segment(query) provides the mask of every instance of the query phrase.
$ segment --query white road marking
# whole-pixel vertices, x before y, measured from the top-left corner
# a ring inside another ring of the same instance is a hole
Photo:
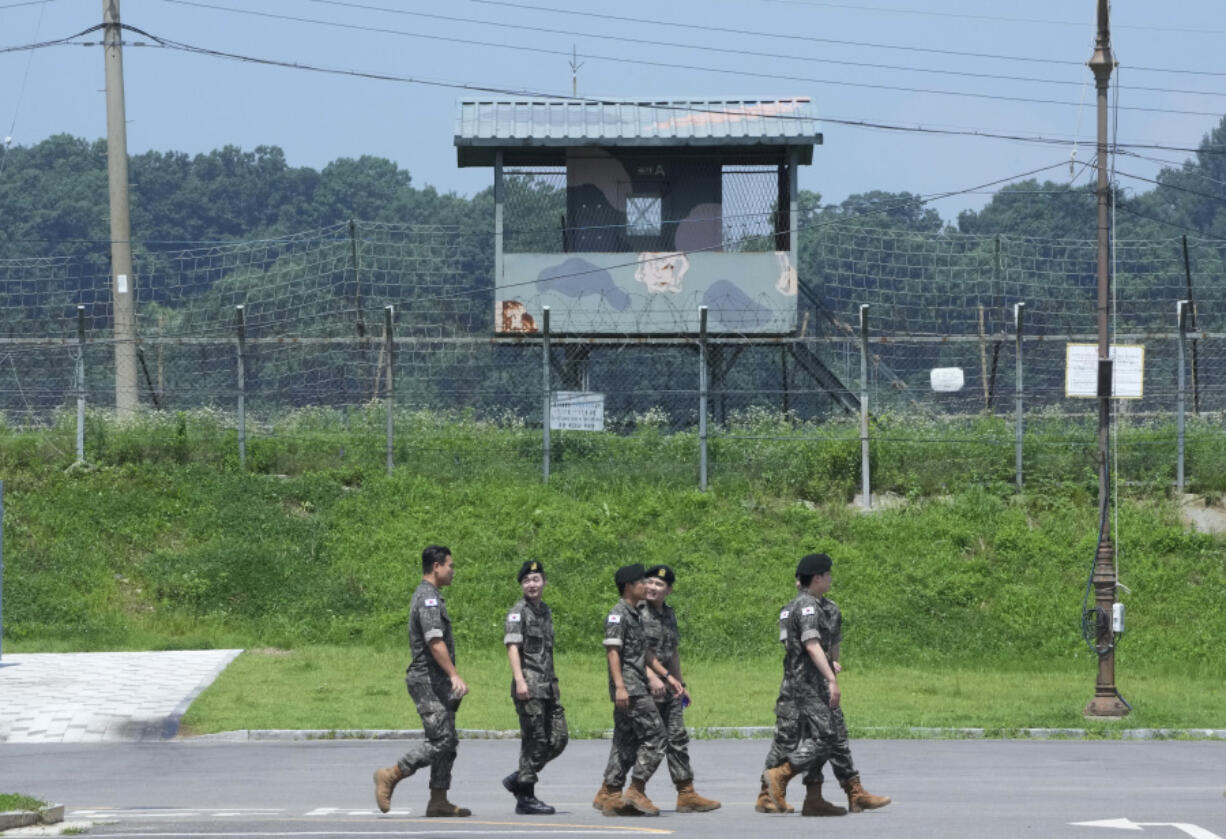
[[[1071,823],[1074,826],[1098,827],[1140,831],[1147,827],[1172,827],[1196,839],[1223,839],[1216,834],[1195,824],[1176,822],[1155,822],[1141,823],[1133,822],[1127,818]]]

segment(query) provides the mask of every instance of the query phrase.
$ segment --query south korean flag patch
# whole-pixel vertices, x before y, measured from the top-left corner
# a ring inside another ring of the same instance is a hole
[[[816,607],[812,606],[803,606],[801,612],[802,616],[809,616],[815,614]]]
[[[613,624],[617,624],[621,622],[621,615],[617,614],[610,614],[607,619],[607,622]]]
[[[438,606],[438,602],[437,598],[428,598],[423,601],[423,605],[427,607],[434,607]]]
[[[509,613],[507,618],[508,622],[515,623],[521,622],[522,617],[521,613],[514,612]]]
[[[790,610],[786,609],[783,609],[780,614],[779,619],[782,620],[786,620],[790,614]]]

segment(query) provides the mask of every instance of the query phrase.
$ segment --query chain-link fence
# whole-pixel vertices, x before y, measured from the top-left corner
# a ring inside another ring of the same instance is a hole
[[[957,477],[975,480],[1078,480],[1094,471],[1096,402],[1066,396],[1066,345],[1095,342],[1095,243],[873,229],[856,220],[817,220],[802,225],[798,331],[788,335],[556,336],[545,349],[543,334],[494,337],[491,234],[443,227],[350,223],[279,239],[137,253],[138,373],[144,421],[170,423],[174,445],[189,448],[209,433],[230,439],[236,451],[251,445],[257,468],[277,468],[258,458],[273,440],[296,449],[299,460],[338,463],[386,455],[395,465],[455,469],[478,463],[524,469],[649,469],[683,485],[740,473],[820,491],[813,474],[844,491],[860,487],[862,403],[868,410],[869,463],[885,489]],[[1115,344],[1144,346],[1143,395],[1116,403],[1119,476],[1125,480],[1174,481],[1183,461],[1189,481],[1214,488],[1223,476],[1221,419],[1226,408],[1223,313],[1226,241],[1173,239],[1116,243],[1112,319]],[[114,351],[105,245],[88,256],[0,261],[0,408],[7,428],[57,428],[91,460],[90,447],[104,447],[102,417],[114,403]],[[520,191],[540,212],[514,214],[533,223],[507,224],[508,247],[563,249],[567,234],[560,172],[529,172]],[[725,172],[725,196],[762,192],[774,171]],[[604,429],[584,432],[556,392],[591,394],[582,426]],[[957,368],[961,389],[934,389],[933,369]],[[1175,313],[1179,300],[1192,300],[1181,330]]]

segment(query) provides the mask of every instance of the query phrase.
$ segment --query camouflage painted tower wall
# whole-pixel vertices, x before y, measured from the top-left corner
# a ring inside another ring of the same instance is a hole
[[[495,165],[496,226],[495,333],[538,332],[543,307],[550,306],[552,332],[575,335],[684,335],[699,331],[699,307],[707,306],[709,332],[782,336],[797,331],[796,238],[788,234],[795,211],[796,166],[811,161],[812,147],[820,141],[805,98],[795,100],[644,103],[531,100],[497,103],[462,103],[456,141],[460,165]],[[566,166],[565,214],[559,252],[502,252],[503,166]],[[724,213],[723,179],[727,166],[777,167],[779,178],[754,213],[759,236],[732,237]]]

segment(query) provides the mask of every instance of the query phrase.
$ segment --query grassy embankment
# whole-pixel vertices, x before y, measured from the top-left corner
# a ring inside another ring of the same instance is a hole
[[[72,439],[64,429],[36,434],[0,431],[0,465],[5,483],[5,651],[241,646],[264,651],[245,655],[193,706],[185,723],[194,731],[274,727],[400,728],[418,726],[399,679],[405,665],[404,617],[421,546],[437,540],[452,546],[460,569],[447,601],[456,625],[461,671],[475,688],[459,714],[464,727],[514,728],[501,641],[502,614],[517,595],[512,572],[528,555],[543,559],[550,573],[566,704],[573,727],[583,732],[608,726],[598,627],[613,598],[611,570],[626,561],[668,561],[679,571],[676,605],[683,627],[694,725],[768,724],[779,670],[773,618],[791,594],[790,575],[798,554],[820,548],[836,557],[834,596],[845,611],[848,718],[858,730],[914,726],[1081,726],[1080,710],[1092,693],[1095,664],[1079,634],[1079,611],[1095,543],[1095,504],[1083,453],[1061,443],[1077,430],[1034,428],[1032,482],[1024,493],[1013,492],[1007,429],[988,421],[960,429],[958,446],[885,441],[875,446],[876,485],[908,496],[907,506],[865,516],[848,508],[858,445],[841,425],[827,428],[823,442],[716,440],[711,491],[692,490],[692,437],[645,429],[629,435],[563,436],[557,473],[547,487],[539,482],[537,436],[527,429],[403,416],[395,476],[383,475],[376,416],[340,424],[313,412],[252,441],[249,474],[235,469],[232,434],[211,417],[147,418],[127,429],[93,418],[89,446],[98,469],[65,474]],[[1120,505],[1121,569],[1130,624],[1116,661],[1121,689],[1136,707],[1130,726],[1226,727],[1223,686],[1226,573],[1221,540],[1187,531],[1163,490],[1164,430],[1139,427],[1122,436],[1128,477],[1149,479],[1151,486],[1131,489]],[[1226,443],[1205,427],[1192,448],[1201,460],[1189,473],[1210,475]]]

